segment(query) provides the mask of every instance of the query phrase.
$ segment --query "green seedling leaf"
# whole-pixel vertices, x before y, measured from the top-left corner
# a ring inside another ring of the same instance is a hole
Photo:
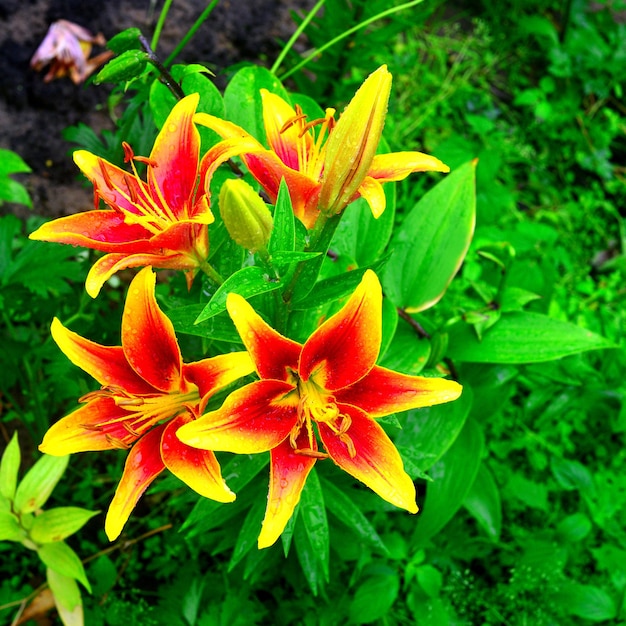
[[[190,305],[167,311],[168,316],[172,322],[177,333],[186,334],[233,343],[241,343],[240,337],[232,321],[228,315],[215,316],[205,321],[201,324],[195,324],[196,320],[205,307],[205,305],[199,304],[197,305]]]
[[[0,149],[0,205],[4,201],[22,204],[31,208],[32,202],[26,188],[21,184],[9,178],[10,175],[16,173],[31,173],[31,169],[18,154],[6,149]]]
[[[60,542],[49,543],[39,547],[37,551],[41,559],[45,565],[61,575],[78,580],[91,593],[90,586],[85,574],[83,566],[79,557],[65,542],[59,541]]]
[[[367,578],[357,588],[349,609],[350,623],[359,624],[370,624],[386,615],[398,596],[400,585],[399,575],[396,571],[389,569],[388,573],[375,575]]]
[[[464,500],[463,504],[490,538],[495,541],[499,540],[502,523],[502,513],[500,493],[493,477],[487,466],[483,463],[480,468],[473,484]]]
[[[414,478],[430,468],[446,453],[461,431],[471,410],[473,397],[471,390],[467,385],[458,399],[453,402],[407,411],[406,417],[403,421],[403,429],[395,436],[395,443],[404,461],[406,471]]]
[[[483,447],[483,433],[477,423],[470,419],[465,424],[461,432],[450,448],[430,470],[432,482],[428,483],[424,505],[418,520],[413,539],[415,546],[423,546],[447,524],[462,505],[476,478],[481,462]]]
[[[222,284],[202,311],[194,323],[198,324],[226,310],[226,302],[228,294],[232,292],[236,293],[247,299],[254,296],[276,290],[283,285],[279,280],[271,279],[262,268],[255,266],[249,266],[243,268],[232,275]]]
[[[470,162],[456,170],[422,197],[395,232],[390,245],[392,255],[385,269],[383,284],[386,293],[396,305],[410,312],[422,311],[434,305],[442,297],[465,257],[474,231],[476,206],[475,187],[475,162]]]
[[[21,459],[17,430],[13,435],[7,447],[4,452],[0,461],[0,495],[11,501],[14,499],[16,490],[18,474]]]
[[[543,362],[586,351],[616,347],[608,340],[590,331],[570,323],[557,320],[541,314],[528,312],[503,313],[499,321],[491,328],[485,332],[481,342],[476,336],[472,328],[464,322],[458,322],[449,328],[449,339],[448,356],[454,360],[470,362],[519,364]]]
[[[70,577],[62,575],[49,567],[46,572],[47,580],[53,595],[56,606],[64,626],[83,626],[84,622],[82,600],[79,587],[74,579]]]
[[[141,31],[137,28],[128,28],[108,40],[106,47],[117,54],[121,54],[130,50],[138,50],[142,49],[142,45],[140,41]]]
[[[25,533],[21,527],[17,518],[17,517],[10,512],[1,511],[0,514],[0,541],[20,541],[25,537]]]
[[[353,500],[327,480],[321,480],[324,496],[324,501],[328,510],[352,531],[359,540],[368,545],[381,554],[388,555],[388,550],[373,526]]]
[[[142,50],[127,50],[106,64],[95,77],[93,83],[100,84],[105,82],[118,83],[129,81],[139,76],[144,72],[149,60],[149,54]]]
[[[39,544],[55,542],[62,540],[79,530],[89,519],[98,514],[98,511],[91,511],[76,507],[61,507],[46,511],[35,517],[34,523],[30,532],[30,536],[33,541]]]
[[[576,542],[580,541],[589,535],[593,527],[591,520],[582,512],[578,512],[564,518],[557,526],[557,534],[562,540],[570,542]]]
[[[20,513],[30,513],[42,507],[45,503],[63,474],[69,461],[69,455],[56,457],[57,456],[43,455],[35,464],[24,477],[17,488],[14,503],[15,510]]]

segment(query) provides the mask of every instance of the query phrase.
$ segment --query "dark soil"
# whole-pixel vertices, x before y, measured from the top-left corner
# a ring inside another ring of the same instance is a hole
[[[26,185],[33,201],[33,213],[50,217],[63,215],[91,208],[92,195],[80,184],[76,168],[69,155],[71,145],[62,138],[62,130],[81,121],[98,131],[114,126],[106,111],[107,86],[76,85],[66,78],[43,83],[44,72],[36,73],[29,66],[29,62],[52,22],[61,19],[69,20],[108,38],[129,27],[138,27],[149,39],[163,1],[134,0],[0,0],[0,147],[16,151],[33,170],[32,174],[19,176],[19,181]],[[312,7],[315,0],[222,0],[176,61],[206,63],[216,72],[236,62],[247,60],[274,59],[280,50],[280,41],[285,42],[296,28],[290,11],[303,11]],[[208,0],[176,0],[172,4],[157,52],[164,60],[207,5]],[[30,211],[17,205],[3,204],[0,213],[13,212],[23,217]]]

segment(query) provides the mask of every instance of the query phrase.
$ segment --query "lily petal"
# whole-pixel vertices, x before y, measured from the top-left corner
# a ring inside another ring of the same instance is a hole
[[[99,383],[103,386],[112,386],[119,387],[133,394],[147,394],[154,393],[155,389],[135,372],[128,363],[121,347],[117,346],[103,346],[86,339],[64,327],[58,319],[54,318],[51,327],[51,333],[54,340],[71,362],[89,374]]]
[[[338,466],[362,482],[385,500],[412,513],[417,513],[415,485],[404,470],[402,461],[396,448],[381,427],[363,411],[352,405],[338,405],[342,414],[347,414],[351,419],[351,425],[346,434],[351,440],[356,454],[351,456],[349,447],[325,423],[318,423],[319,433],[325,448],[329,455]]]
[[[447,173],[451,169],[437,158],[423,153],[406,151],[408,152],[400,152],[375,155],[368,172],[368,176],[383,182],[404,180],[410,173],[415,172],[434,171]]]
[[[382,185],[375,179],[367,175],[363,180],[358,190],[358,194],[365,199],[370,207],[372,214],[376,219],[380,217],[386,208],[386,197]]]
[[[177,431],[177,435],[182,442],[191,446],[209,450],[248,454],[264,452],[275,447],[285,440],[296,424],[298,418],[297,414],[298,398],[296,394],[288,395],[295,389],[291,384],[277,380],[262,380],[250,384],[231,393],[219,410],[211,412],[192,422],[183,426]]]
[[[161,441],[161,454],[164,464],[172,473],[202,496],[221,502],[233,502],[236,496],[227,486],[221,475],[220,467],[213,452],[190,447],[182,443],[176,435],[176,431],[183,425],[193,421],[193,417],[187,413],[177,417],[166,425]]]
[[[143,227],[137,224],[126,224],[122,213],[111,210],[102,210],[80,213],[60,218],[47,222],[29,235],[29,239],[74,245],[109,252],[135,251],[138,243],[146,240],[152,234]]]
[[[463,387],[455,381],[439,378],[431,378],[405,375],[376,365],[365,377],[350,386],[335,392],[335,397],[337,402],[358,406],[372,417],[381,417],[389,414],[414,408],[425,407],[454,400],[460,396]]]
[[[125,464],[123,474],[107,513],[105,521],[105,532],[110,541],[115,540],[120,534],[129,516],[139,499],[151,483],[165,468],[161,457],[160,446],[161,438],[165,425],[161,425],[144,434],[130,451]]]
[[[302,346],[296,342],[284,337],[265,322],[245,299],[237,294],[229,293],[227,299],[227,309],[246,348],[255,364],[256,370],[260,377],[266,379],[277,379],[285,381],[290,377],[289,370],[296,372],[299,357]]]
[[[155,297],[156,276],[151,267],[145,267],[135,277],[129,287],[123,314],[121,334],[124,353],[131,367],[144,379],[160,391],[167,392],[179,390],[181,385],[181,375],[182,359],[172,323],[157,305]]]
[[[289,441],[286,440],[271,450],[270,483],[267,508],[258,540],[259,549],[271,546],[276,541],[283,531],[300,499],[301,493],[307,478],[316,461],[314,457],[296,454]],[[304,428],[296,440],[297,448],[308,448],[308,436]],[[318,444],[313,440],[315,451]]]
[[[164,207],[169,207],[177,219],[186,217],[190,208],[189,201],[192,196],[197,180],[200,146],[200,135],[193,121],[194,115],[199,102],[200,94],[194,93],[180,100],[171,111],[156,139],[149,159],[159,166],[148,166],[148,183],[154,198],[160,198]]]
[[[123,421],[129,412],[116,405],[112,397],[100,397],[92,400],[52,425],[47,431],[38,449],[42,452],[56,456],[61,456],[78,452],[108,450],[122,447],[135,440],[128,430],[124,428]],[[106,426],[101,425],[109,421]]]
[[[299,365],[299,376],[306,382],[311,375],[315,375],[317,383],[332,392],[352,384],[367,374],[374,365],[379,353],[381,341],[382,307],[382,292],[379,280],[373,271],[368,270],[356,290],[341,310],[326,321],[310,336],[303,347]]]
[[[198,387],[200,397],[206,401],[216,391],[228,385],[236,380],[253,372],[254,365],[248,353],[243,351],[221,355],[189,364],[183,363],[183,378],[194,384]],[[204,406],[200,405],[199,412],[204,411]]]
[[[293,124],[281,132],[285,124],[293,120],[297,115],[296,111],[281,97],[264,89],[260,90],[262,101],[264,125],[267,139],[269,146],[278,156],[283,163],[294,170],[300,170],[299,151],[304,152],[304,156],[308,155],[313,143],[311,133],[307,132],[300,136],[300,128],[299,124]]]

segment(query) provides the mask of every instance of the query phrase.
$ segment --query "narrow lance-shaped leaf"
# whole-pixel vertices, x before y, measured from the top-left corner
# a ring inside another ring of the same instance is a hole
[[[21,513],[30,513],[42,507],[50,495],[63,474],[69,461],[69,456],[55,456],[43,455],[27,473],[17,488],[14,502],[15,510]]]
[[[79,530],[89,519],[98,514],[98,511],[91,511],[76,507],[60,507],[46,511],[34,518],[34,522],[30,533],[31,539],[38,544],[50,543],[62,540]]]
[[[471,327],[462,321],[449,328],[449,339],[448,356],[454,360],[470,362],[505,363],[534,363],[547,361],[590,350],[610,348],[615,347],[610,341],[599,335],[581,327],[537,313],[525,312],[510,312],[502,315],[499,321],[483,335],[481,342]]]
[[[0,494],[9,500],[13,500],[16,490],[18,473],[21,459],[17,430],[13,435],[10,442],[4,452],[0,461]]]
[[[441,298],[460,266],[469,247],[475,226],[475,162],[470,162],[456,170],[422,197],[395,232],[390,245],[392,256],[387,266],[383,279],[384,291],[398,306],[410,312],[422,311],[432,306]]]
[[[60,541],[43,545],[37,551],[40,558],[46,566],[65,576],[78,580],[91,593],[91,589],[88,581],[81,561],[77,554],[64,542]]]
[[[84,622],[82,600],[79,588],[74,578],[63,575],[51,568],[47,568],[47,580],[54,597],[56,606],[64,626],[83,626]]]

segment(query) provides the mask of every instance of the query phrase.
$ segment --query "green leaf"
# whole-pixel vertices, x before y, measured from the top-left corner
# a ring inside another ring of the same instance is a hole
[[[271,279],[262,268],[255,266],[249,266],[241,269],[229,277],[218,289],[195,321],[198,324],[226,310],[226,302],[228,294],[232,292],[236,293],[247,299],[254,296],[276,290],[283,285],[279,280]]]
[[[471,327],[462,321],[449,327],[449,339],[448,356],[454,360],[471,362],[492,363],[509,363],[514,364],[543,362],[590,350],[602,349],[615,347],[609,340],[590,331],[570,323],[557,320],[541,314],[528,312],[502,313],[501,318],[494,326],[484,333],[483,340],[479,341]]]
[[[346,208],[331,244],[331,249],[341,255],[345,255],[354,259],[360,267],[369,265],[375,262],[383,253],[391,236],[394,220],[395,197],[396,193],[394,184],[386,184],[384,188],[387,204],[385,211],[378,219],[374,218],[368,203],[362,198],[357,199]]]
[[[264,142],[265,136],[260,88],[264,88],[276,94],[289,101],[288,95],[279,80],[264,67],[254,65],[242,68],[233,76],[224,92],[224,101],[227,119],[240,126],[260,141]]]
[[[46,572],[47,580],[55,600],[56,606],[64,626],[83,626],[84,622],[82,600],[79,588],[74,578],[62,575],[49,567]]]
[[[295,218],[290,197],[288,188],[284,179],[282,179],[280,185],[273,216],[274,226],[271,233],[268,245],[268,251],[271,257],[280,252],[292,252],[296,250],[295,223]]]
[[[18,154],[10,150],[4,149],[0,149],[0,177],[6,176],[13,173],[30,173],[32,170]]]
[[[63,575],[78,580],[91,593],[91,589],[85,574],[84,568],[78,555],[65,543],[61,541],[42,545],[37,551],[40,558],[46,566]]]
[[[0,541],[20,541],[24,538],[26,534],[23,529],[22,529],[16,516],[10,512],[1,511],[0,514]]]
[[[474,231],[476,202],[475,193],[475,163],[471,162],[459,168],[436,185],[433,189],[426,193],[407,215],[401,225],[395,232],[390,245],[392,254],[383,277],[383,285],[386,293],[396,305],[411,312],[417,312],[431,307],[441,298],[460,266],[468,249]]]
[[[299,505],[299,515],[296,525],[301,524],[305,531],[307,538],[307,544],[311,550],[311,554],[307,556],[306,561],[313,564],[314,570],[305,574],[309,579],[312,588],[316,588],[318,583],[329,580],[329,531],[323,493],[315,468],[313,468],[307,478],[301,497]],[[300,550],[298,554],[303,568],[304,564]]]
[[[462,505],[476,478],[481,462],[483,446],[483,433],[477,423],[470,419],[465,424],[460,434],[451,447],[431,469],[430,474],[433,482],[428,483],[423,511],[419,517],[413,538],[415,546],[422,547],[447,524]]]
[[[617,615],[617,608],[614,599],[602,589],[591,585],[586,585],[568,581],[557,591],[551,595],[551,599],[567,614],[574,615],[592,621],[602,621],[615,619]]]
[[[441,590],[443,579],[441,572],[433,566],[428,564],[425,564],[418,567],[415,572],[418,582],[425,593],[431,598],[437,597]]]
[[[12,501],[15,496],[18,474],[21,458],[17,431],[15,431],[7,447],[4,452],[0,461],[0,494],[7,499]]]
[[[385,616],[397,598],[400,587],[399,573],[390,569],[388,573],[375,575],[367,578],[358,587],[349,609],[350,622],[357,624],[368,624]]]
[[[129,50],[138,50],[142,49],[142,45],[140,41],[141,32],[138,28],[129,28],[117,34],[107,41],[106,47],[117,54],[120,54]]]
[[[17,488],[14,503],[15,510],[20,513],[30,513],[42,507],[63,475],[69,461],[69,455],[63,456],[58,456],[43,455],[35,464],[24,477]]]
[[[418,336],[415,330],[406,321],[402,319],[398,321],[396,329],[390,344],[385,354],[380,363],[380,365],[392,370],[411,375],[416,375],[420,373],[428,361],[431,350],[431,345],[429,340],[423,337]]]
[[[187,334],[197,336],[233,343],[241,343],[240,337],[232,321],[228,315],[222,315],[213,317],[199,324],[194,323],[206,305],[202,304],[181,307],[167,311],[168,316],[172,322],[177,333]]]
[[[106,82],[118,83],[128,81],[141,75],[145,69],[149,60],[149,56],[144,50],[127,50],[117,57],[108,62],[95,77],[93,81],[96,85]]]
[[[588,517],[582,512],[578,512],[564,518],[557,526],[557,534],[562,540],[570,542],[578,542],[588,536],[592,529],[592,523]]]
[[[251,549],[257,545],[257,540],[260,533],[262,521],[264,516],[266,505],[264,499],[258,498],[250,509],[239,532],[236,543],[228,568],[229,573],[242,560]]]
[[[39,544],[55,542],[62,540],[79,530],[89,519],[98,514],[98,511],[91,511],[76,507],[61,507],[46,511],[35,517],[34,523],[30,532],[30,536],[33,541]]]
[[[559,458],[551,458],[550,464],[552,472],[560,486],[566,490],[577,490],[586,495],[592,495],[595,491],[595,486],[593,476],[589,469],[578,461]]]
[[[497,541],[500,537],[502,522],[502,511],[500,493],[492,474],[484,463],[481,465],[475,480],[465,498],[463,504],[491,539]]]
[[[356,504],[340,489],[335,486],[328,480],[322,479],[321,483],[324,495],[324,501],[327,509],[353,532],[358,539],[380,553],[385,555],[389,554],[387,548],[376,531],[374,527]]]
[[[406,411],[406,418],[402,420],[403,428],[395,438],[395,443],[404,461],[406,470],[412,477],[416,477],[434,465],[451,446],[461,431],[471,410],[473,396],[469,387],[465,387],[460,397],[455,401],[423,408]]]

